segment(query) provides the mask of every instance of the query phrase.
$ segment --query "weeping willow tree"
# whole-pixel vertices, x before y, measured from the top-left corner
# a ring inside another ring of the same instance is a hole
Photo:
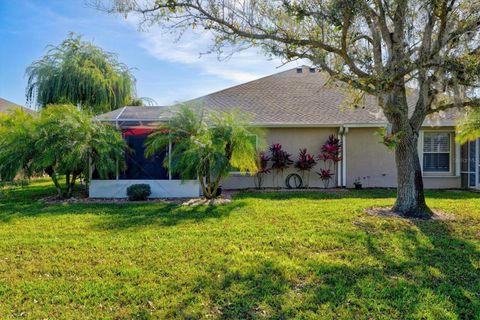
[[[91,43],[83,41],[80,35],[70,33],[67,39],[57,46],[50,46],[46,55],[29,66],[26,71],[28,79],[26,94],[28,103],[34,103],[41,108],[49,104],[56,104],[71,103],[96,114],[110,111],[128,105],[132,102],[136,105],[141,105],[142,100],[135,97],[135,79],[130,70],[125,64],[119,62],[116,55],[106,52]]]

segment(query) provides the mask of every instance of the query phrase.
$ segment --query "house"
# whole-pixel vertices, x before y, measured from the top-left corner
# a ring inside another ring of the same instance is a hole
[[[2,98],[0,98],[0,113],[4,113],[9,112],[17,108],[20,108],[29,113],[33,113],[34,111],[30,109],[17,104]]]
[[[361,181],[364,187],[396,187],[396,170],[394,153],[381,144],[375,132],[387,126],[387,122],[374,97],[367,96],[355,108],[350,106],[351,95],[343,84],[328,81],[328,77],[314,68],[299,67],[236,86],[189,101],[210,110],[227,110],[238,108],[255,116],[252,124],[265,128],[267,144],[278,143],[295,158],[300,148],[306,148],[313,155],[319,154],[321,146],[331,134],[337,136],[342,142],[342,160],[335,169],[335,183],[330,186],[352,188],[356,179]],[[157,124],[169,119],[168,107],[126,107],[99,116],[99,120],[114,123],[124,134],[136,151],[136,159],[129,159],[130,168],[116,180],[92,182],[91,196],[124,196],[124,190],[132,178],[135,183],[146,180],[160,187],[153,193],[157,196],[166,196],[198,194],[198,184],[192,180],[183,185],[162,168],[161,163],[166,152],[153,159],[143,159],[143,140]],[[419,152],[425,188],[459,188],[463,187],[480,188],[479,161],[479,140],[462,146],[455,141],[455,121],[460,112],[453,110],[426,119],[419,137]],[[240,189],[254,187],[254,178],[233,172],[223,184],[224,188]],[[322,187],[323,183],[313,171],[310,180],[310,187]],[[267,177],[264,186],[273,187],[273,178]],[[413,89],[409,97],[411,104],[416,100]],[[296,170],[292,167],[284,176]],[[115,183],[122,186],[114,188]],[[183,194],[179,189],[186,190]]]

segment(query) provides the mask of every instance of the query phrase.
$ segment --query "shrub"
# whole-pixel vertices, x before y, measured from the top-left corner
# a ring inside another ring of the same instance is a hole
[[[278,144],[272,144],[269,149],[271,153],[271,169],[273,169],[275,174],[274,177],[274,184],[276,187],[280,187],[278,176],[280,174],[283,178],[283,171],[295,162],[291,158],[291,154],[290,154],[282,149],[282,145]]]
[[[323,162],[323,168],[321,168],[320,172],[317,172],[324,184],[325,188],[327,188],[330,180],[333,178],[334,174],[335,167],[338,162],[342,160],[341,155],[342,146],[339,139],[334,136],[335,135],[330,135],[327,140],[323,145],[321,149],[321,153],[318,155],[318,159]]]
[[[288,168],[294,162],[291,158],[291,154],[288,153],[282,149],[282,145],[278,144],[272,144],[270,147],[272,165],[272,169],[282,171]]]
[[[259,151],[257,160],[258,162],[258,169],[255,175],[255,184],[256,188],[261,189],[263,185],[265,175],[270,174],[271,170],[268,166],[268,162],[272,159],[264,152],[260,152]]]
[[[127,195],[129,200],[132,201],[142,201],[147,199],[151,194],[151,189],[149,184],[136,184],[129,186],[127,189]]]
[[[316,165],[316,161],[312,155],[308,153],[306,148],[304,148],[299,150],[299,154],[298,155],[297,160],[294,165],[297,170],[301,172],[303,184],[304,187],[308,187],[309,185],[310,170]]]
[[[296,167],[299,171],[310,170],[315,166],[316,162],[314,158],[311,154],[308,153],[306,148],[304,148],[299,150],[299,154],[295,163],[295,169]]]

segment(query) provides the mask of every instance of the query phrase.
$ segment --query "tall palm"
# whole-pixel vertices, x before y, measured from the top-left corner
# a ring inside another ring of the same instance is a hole
[[[172,145],[171,152],[163,163],[172,173],[179,174],[183,180],[198,177],[205,197],[212,198],[216,197],[221,180],[225,178],[233,168],[241,172],[256,172],[257,168],[255,138],[260,132],[248,126],[247,118],[238,111],[228,112],[210,112],[190,106],[182,105],[172,111],[172,116],[169,122],[161,125],[157,131],[149,136],[146,142],[146,155],[150,156],[158,151],[166,149],[171,141]]]

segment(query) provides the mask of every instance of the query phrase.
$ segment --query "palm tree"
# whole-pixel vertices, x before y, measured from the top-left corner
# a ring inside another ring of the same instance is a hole
[[[81,106],[81,108],[97,114],[113,110],[133,102],[137,104],[143,100],[135,98],[135,79],[130,70],[127,66],[119,62],[116,55],[106,52],[91,43],[82,41],[81,36],[71,33],[59,46],[51,46],[46,55],[29,66],[26,71],[28,78],[26,93],[28,102],[35,102],[41,107],[51,104],[60,104],[69,103]]]
[[[34,116],[19,108],[11,113],[7,114],[0,113],[0,177],[4,180],[12,180],[21,173],[27,176],[33,175],[32,166],[32,160],[35,155],[35,144],[34,146],[36,132],[34,124]]]
[[[43,172],[49,175],[55,186],[58,196],[71,197],[77,179],[82,176],[87,179],[90,168],[96,169],[102,179],[116,172],[119,166],[123,164],[126,145],[120,133],[112,127],[94,120],[89,114],[82,112],[72,105],[50,105],[40,111],[39,116],[31,116],[20,110],[9,116],[4,114],[0,119],[0,176],[5,179],[13,179],[22,169],[27,176]],[[65,176],[65,190],[59,180],[61,176]]]
[[[205,197],[210,199],[216,197],[221,180],[227,176],[232,169],[238,170],[243,174],[247,172],[255,173],[257,169],[255,137],[262,133],[249,127],[246,117],[238,111],[226,112],[207,112],[201,109],[186,105],[182,105],[172,111],[173,115],[170,121],[160,126],[157,131],[149,136],[146,142],[146,156],[151,156],[159,150],[164,150],[172,143],[171,153],[165,159],[164,164],[171,172],[179,175],[184,180],[198,177]]]

